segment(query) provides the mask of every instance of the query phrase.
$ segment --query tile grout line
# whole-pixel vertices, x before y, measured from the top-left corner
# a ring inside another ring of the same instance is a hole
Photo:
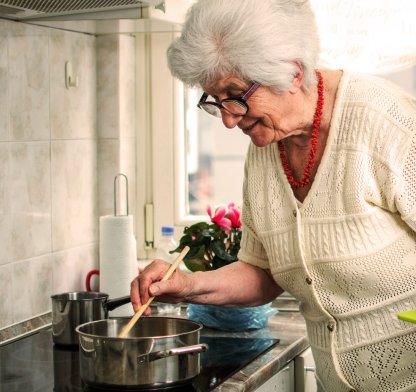
[[[10,66],[9,62],[10,56],[10,45],[9,32],[10,24],[11,23],[7,22],[6,32],[7,58],[7,108],[8,116],[7,120],[8,142],[7,155],[8,153],[8,191],[8,199],[9,227],[11,232],[12,221],[11,206],[11,165],[10,142],[10,130],[11,126],[10,113]],[[14,281],[12,253],[12,245],[10,251],[10,258],[11,290],[11,309],[12,323],[15,323],[15,317],[14,310],[15,306],[14,301]]]
[[[49,73],[48,71],[49,79],[48,77],[49,85],[49,142],[50,164],[50,236],[51,240],[50,247],[51,254],[52,272],[51,290],[53,295],[54,289],[55,265],[55,259],[53,249],[54,249],[53,242],[54,237],[53,234],[53,194],[52,190],[53,186],[52,177],[53,179],[52,170],[53,172],[52,161],[52,133],[51,102],[51,29],[48,32],[48,59]]]

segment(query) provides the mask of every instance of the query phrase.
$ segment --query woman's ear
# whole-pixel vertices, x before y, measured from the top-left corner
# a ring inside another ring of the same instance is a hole
[[[292,94],[295,94],[300,88],[303,82],[304,76],[303,70],[301,64],[302,63],[298,60],[294,60],[293,62],[296,66],[297,68],[297,72],[292,82],[292,86],[290,90],[288,91]]]

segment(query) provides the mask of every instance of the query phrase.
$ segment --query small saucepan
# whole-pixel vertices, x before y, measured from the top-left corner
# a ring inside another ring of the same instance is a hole
[[[131,301],[129,296],[108,300],[109,295],[101,292],[69,292],[51,296],[52,302],[52,324],[53,342],[58,345],[75,346],[79,344],[78,334],[76,333],[75,328],[82,324],[94,321],[108,319],[108,312]]]
[[[80,375],[84,382],[89,386],[94,387],[118,390],[163,388],[177,386],[189,382],[200,373],[200,353],[208,349],[208,345],[199,343],[200,331],[203,327],[200,323],[186,319],[166,317],[141,317],[123,339],[118,337],[129,321],[128,319],[112,319],[93,322],[78,326],[76,330],[79,335]]]

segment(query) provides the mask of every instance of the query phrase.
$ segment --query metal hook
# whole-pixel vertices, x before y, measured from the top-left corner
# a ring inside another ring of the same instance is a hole
[[[161,10],[164,14],[165,12],[165,0],[163,0],[161,3],[155,6],[155,9]]]
[[[128,216],[128,181],[127,177],[123,174],[120,173],[116,175],[114,181],[114,215],[117,216],[116,209],[116,198],[117,200],[116,193],[116,181],[119,176],[121,176],[125,177],[126,181],[126,214],[125,216]],[[125,215],[118,215],[120,216],[124,216]]]
[[[79,83],[79,78],[78,76],[74,77],[73,74],[73,72],[72,63],[68,61],[68,62],[65,63],[65,70],[66,88],[69,89],[74,87],[78,87]]]

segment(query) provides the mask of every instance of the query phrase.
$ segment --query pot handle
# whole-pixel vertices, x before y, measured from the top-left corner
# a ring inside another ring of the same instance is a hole
[[[130,300],[130,296],[124,296],[126,297],[122,297],[106,301],[105,306],[109,312],[121,306],[131,302]]]
[[[94,275],[100,275],[100,271],[98,270],[90,270],[92,271],[88,272],[86,279],[86,291],[91,292],[91,277]],[[98,292],[100,289],[101,288],[98,288]]]
[[[152,352],[148,354],[145,354],[138,356],[138,363],[152,362],[156,360],[182,354],[195,354],[207,351],[209,347],[207,344],[198,344],[200,345],[187,346],[178,348],[174,348],[166,350],[156,352]]]

